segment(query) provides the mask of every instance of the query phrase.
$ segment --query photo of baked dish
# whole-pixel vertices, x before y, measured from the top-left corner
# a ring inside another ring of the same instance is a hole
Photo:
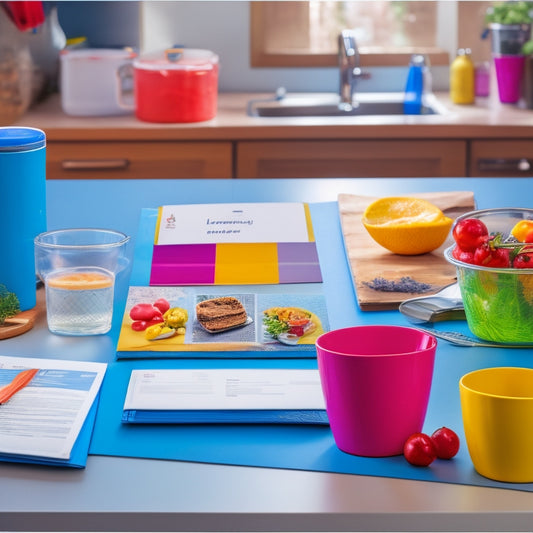
[[[265,334],[282,343],[290,345],[313,343],[317,335],[323,332],[319,318],[314,314],[308,310],[297,307],[273,307],[263,311],[263,323]]]
[[[223,296],[204,300],[196,304],[196,318],[199,324],[207,331],[211,333],[216,333],[243,326],[252,322],[252,319],[248,317],[246,310],[242,303],[236,298],[232,296]]]

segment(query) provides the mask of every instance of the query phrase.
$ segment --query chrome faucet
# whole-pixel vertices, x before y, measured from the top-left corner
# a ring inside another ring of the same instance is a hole
[[[367,79],[370,77],[369,73],[363,72],[360,66],[360,58],[355,38],[355,32],[351,30],[344,30],[339,34],[338,41],[338,54],[340,77],[340,90],[339,88],[340,100],[339,107],[349,111],[357,105],[354,101],[356,83],[359,78]]]

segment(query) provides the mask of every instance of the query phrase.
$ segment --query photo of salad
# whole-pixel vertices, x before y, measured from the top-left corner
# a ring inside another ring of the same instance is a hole
[[[265,333],[269,336],[284,344],[292,345],[308,343],[313,343],[317,335],[322,332],[322,327],[320,321],[316,315],[305,309],[297,307],[273,307],[263,311],[263,322]]]

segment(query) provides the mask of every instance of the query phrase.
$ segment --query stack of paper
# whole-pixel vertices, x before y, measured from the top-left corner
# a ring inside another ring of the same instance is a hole
[[[97,408],[97,398],[107,365],[100,363],[0,356],[0,394],[2,403],[0,405],[0,460],[14,462],[23,462],[82,468],[85,467]]]
[[[240,423],[315,424],[328,424],[318,370],[282,369],[242,369],[133,370],[131,376],[123,410],[123,423]]]

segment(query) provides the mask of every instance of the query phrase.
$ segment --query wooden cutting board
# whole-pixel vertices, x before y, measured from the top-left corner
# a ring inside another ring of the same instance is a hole
[[[45,307],[44,289],[40,288],[37,292],[37,299],[36,306],[29,310],[24,311],[13,317],[5,320],[4,326],[0,326],[0,340],[14,337],[22,334],[32,329],[36,321],[40,315],[44,316],[46,312]]]
[[[436,293],[456,280],[455,267],[446,261],[443,255],[443,250],[453,242],[451,235],[440,248],[430,253],[416,256],[404,256],[393,254],[375,242],[370,236],[362,223],[362,216],[365,208],[378,197],[339,194],[338,199],[339,211],[346,252],[349,263],[358,302],[361,309],[366,311],[392,309],[397,309],[400,303],[407,299]],[[475,201],[473,192],[465,191],[435,193],[410,193],[406,196],[426,199],[436,205],[449,217],[453,219],[462,214],[475,209]],[[409,292],[377,290],[371,287],[376,285],[375,280],[384,279],[390,285],[406,277],[414,281],[414,285],[422,284],[431,286],[427,290]]]

